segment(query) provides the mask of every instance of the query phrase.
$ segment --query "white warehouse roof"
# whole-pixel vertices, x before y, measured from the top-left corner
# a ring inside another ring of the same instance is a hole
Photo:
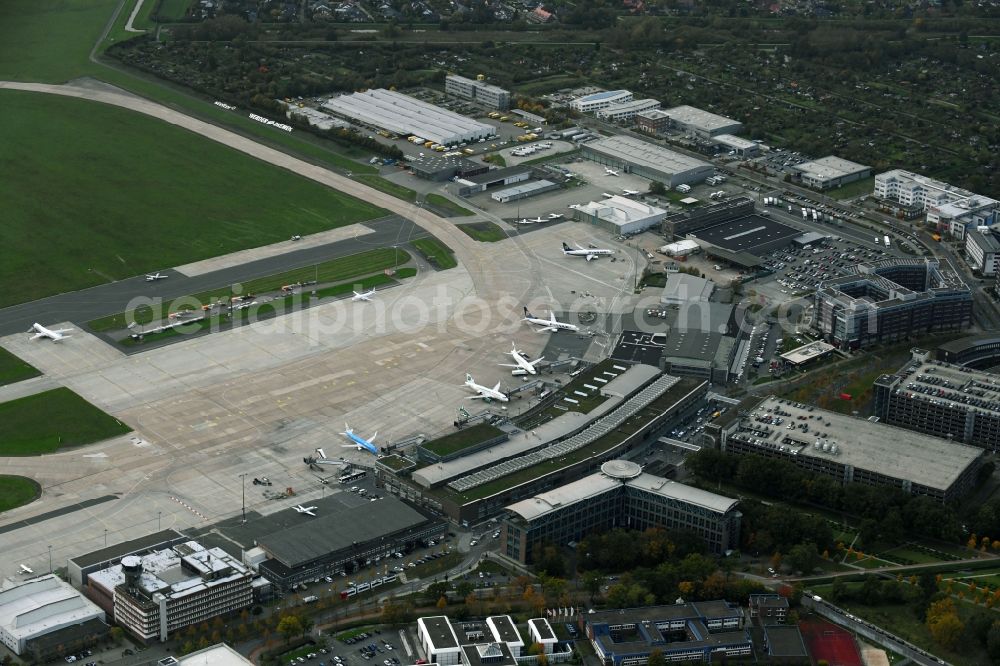
[[[78,591],[52,574],[19,583],[0,591],[0,631],[5,637],[4,643],[17,643],[19,654],[25,642],[35,637],[47,634],[67,626],[79,624],[95,618],[104,620],[104,611],[86,598]]]
[[[495,135],[495,129],[492,125],[486,124],[397,92],[381,89],[377,89],[332,98],[323,104],[323,108],[356,121],[402,135],[416,135],[443,145],[450,145]]]
[[[739,121],[703,110],[689,105],[682,105],[665,110],[665,114],[675,122],[710,132],[716,130],[740,124]]]
[[[588,144],[587,149],[602,153],[633,165],[665,173],[680,174],[689,171],[713,167],[709,163],[665,148],[661,146],[633,137],[624,135],[615,135]]]
[[[592,201],[578,208],[580,213],[590,215],[619,227],[625,227],[636,223],[645,222],[652,223],[660,221],[667,214],[666,210],[652,206],[621,196],[616,195],[599,202]]]

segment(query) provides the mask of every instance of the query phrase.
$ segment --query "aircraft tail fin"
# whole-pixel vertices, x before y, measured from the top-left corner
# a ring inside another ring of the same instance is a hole
[[[564,242],[562,242],[562,246],[564,253],[573,250]]]
[[[469,384],[474,383],[474,379],[470,373],[466,373],[466,384]]]

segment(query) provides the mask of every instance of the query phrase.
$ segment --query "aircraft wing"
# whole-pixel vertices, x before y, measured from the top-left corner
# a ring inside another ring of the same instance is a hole
[[[594,260],[598,258],[598,256],[594,254],[586,254],[586,259],[588,262]]]
[[[499,380],[495,386],[494,386],[492,390],[497,392],[501,392],[500,391],[501,382]]]
[[[57,329],[53,331],[51,331],[57,334],[63,334],[68,333],[73,331],[73,329]]]
[[[533,367],[544,359],[544,357],[538,357],[540,358],[533,360],[535,361],[530,361],[527,363]]]
[[[539,333],[546,332],[556,332],[558,329],[554,327],[548,326],[536,330],[538,331],[535,331]]]
[[[486,399],[489,397],[481,394],[478,395],[472,396],[466,396],[465,400],[466,399]]]
[[[517,364],[498,364],[499,367],[520,368],[521,366]]]
[[[28,340],[36,340],[44,337],[48,337],[43,333],[36,333]]]

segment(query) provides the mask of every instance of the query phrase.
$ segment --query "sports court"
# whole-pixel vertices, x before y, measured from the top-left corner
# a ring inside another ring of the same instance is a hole
[[[863,666],[863,662],[856,642],[852,634],[837,626],[825,621],[812,620],[800,622],[800,629],[814,664],[824,659],[830,666]]]

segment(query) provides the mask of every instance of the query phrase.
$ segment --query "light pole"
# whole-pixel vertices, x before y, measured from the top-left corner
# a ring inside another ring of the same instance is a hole
[[[158,519],[157,517],[158,523],[158,527],[157,531],[160,531],[161,527],[161,519],[162,511],[158,511]]]
[[[239,475],[241,479],[242,485],[242,523],[244,524],[246,523],[245,504],[245,482],[246,472]]]
[[[107,535],[108,531],[107,528],[104,528],[104,546],[107,547]]]
[[[51,575],[52,571],[52,546],[50,545],[48,546],[49,566],[49,572]]]

